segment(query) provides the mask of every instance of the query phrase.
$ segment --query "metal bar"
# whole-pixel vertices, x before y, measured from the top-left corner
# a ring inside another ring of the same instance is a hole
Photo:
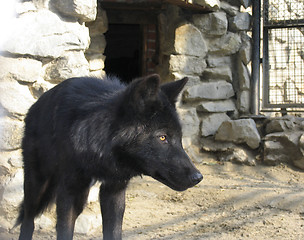
[[[255,0],[257,1],[253,1],[253,12],[252,10],[253,18],[252,39],[253,43],[252,44],[252,64],[251,95],[251,114],[255,115],[259,115],[259,89],[260,83],[259,85],[260,79],[260,23],[261,11],[260,13],[261,5],[261,0]]]

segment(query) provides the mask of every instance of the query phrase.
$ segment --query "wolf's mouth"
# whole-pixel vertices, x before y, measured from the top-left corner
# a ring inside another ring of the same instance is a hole
[[[163,177],[159,172],[156,172],[152,177],[158,181],[164,184],[172,189],[176,191],[184,191],[190,187],[183,185],[178,185],[174,183],[167,178]]]

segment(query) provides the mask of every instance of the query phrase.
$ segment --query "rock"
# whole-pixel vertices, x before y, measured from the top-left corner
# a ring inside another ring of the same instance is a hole
[[[94,213],[90,211],[91,212],[85,212],[80,215],[77,219],[75,225],[75,232],[77,233],[84,234],[88,235],[92,230],[99,228],[101,228],[102,222],[101,214]]]
[[[193,17],[193,21],[196,26],[205,34],[208,36],[220,36],[226,34],[228,26],[228,23],[226,15],[224,12],[215,12],[208,14],[204,14],[194,15]]]
[[[91,71],[95,71],[104,69],[104,64],[106,57],[102,54],[86,54],[86,57],[89,63],[89,70]]]
[[[267,134],[264,139],[264,162],[268,164],[273,165],[283,162],[294,163],[301,167],[303,155],[300,145],[300,139],[302,138],[303,132],[297,131],[289,131],[287,132],[283,132]]]
[[[220,66],[222,67],[210,68],[206,68],[203,74],[203,77],[206,79],[225,80],[229,82],[232,82],[232,75],[231,68],[228,66]]]
[[[45,75],[45,80],[49,81],[52,83],[58,83],[62,82],[62,81],[72,77],[87,76],[89,75],[89,64],[86,59],[83,52],[67,52],[61,57],[56,59],[51,62],[46,66]]]
[[[95,21],[86,23],[86,25],[90,30],[90,37],[97,36],[106,32],[107,32],[108,28],[108,21],[107,17],[106,12],[105,10],[99,8],[97,14]]]
[[[254,120],[250,119],[240,119],[238,120],[231,120],[223,122],[219,128],[215,136],[215,140],[220,141],[231,141],[238,144],[242,143],[246,143],[250,148],[254,149],[258,148],[260,143],[261,139],[255,124]]]
[[[238,71],[237,75],[239,78],[239,86],[240,90],[245,90],[249,91],[250,89],[250,75],[247,66],[244,65],[243,62],[239,61],[238,66]]]
[[[208,44],[209,48],[209,52],[212,54],[223,56],[231,55],[239,51],[239,50],[241,46],[241,38],[238,34],[230,32],[226,32],[228,33],[222,36],[222,37],[210,40]]]
[[[250,91],[246,90],[242,91],[241,92],[240,90],[239,95],[237,99],[237,106],[240,112],[243,113],[249,113],[250,107]]]
[[[200,139],[200,142],[202,150],[209,152],[224,152],[231,151],[235,148],[237,147],[234,143],[230,142],[224,142],[214,141],[214,139],[209,137],[210,138],[205,138],[205,137]]]
[[[22,118],[27,112],[29,108],[35,101],[29,89],[26,85],[19,84],[17,81],[11,80],[2,79],[0,82],[0,104],[4,109],[5,111],[9,113],[13,116],[17,118]]]
[[[27,83],[33,83],[37,81],[42,74],[42,62],[39,61],[34,59],[28,58],[12,58],[1,56],[0,57],[0,78],[3,79],[7,79],[19,81]]]
[[[204,100],[221,100],[228,99],[233,96],[234,96],[234,92],[233,88],[231,84],[225,81],[218,81],[214,82],[210,82],[202,83],[196,86],[191,87],[185,90],[184,93],[184,97],[185,101]]]
[[[222,123],[231,119],[224,113],[214,113],[212,114],[205,114],[201,116],[200,115],[201,123],[201,135],[205,137],[207,136],[214,135]]]
[[[204,39],[201,33],[196,27],[191,24],[187,23],[177,28],[175,32],[175,40],[174,45],[176,53],[181,54],[199,57],[205,57],[207,52],[207,47]]]
[[[7,117],[2,117],[1,120],[0,124],[0,128],[2,131],[0,135],[0,149],[8,151],[15,150],[21,147],[21,142],[23,135],[23,122],[17,120],[13,120]]]
[[[284,147],[280,142],[272,141],[265,141],[264,144],[263,148],[264,150],[263,158],[263,162],[269,165],[275,165],[279,163],[285,162],[289,162],[289,158],[285,151]]]
[[[245,9],[251,6],[252,5],[252,1],[250,0],[240,0],[240,2],[244,7]]]
[[[202,112],[207,112],[211,113],[220,112],[232,112],[236,111],[236,107],[234,101],[230,99],[226,100],[220,101],[205,101],[200,103],[197,107],[197,111]]]
[[[63,0],[65,1],[59,0],[51,0],[52,6],[56,8],[59,12],[65,15],[72,16],[79,18],[81,21],[86,22],[94,21],[96,17],[97,11],[97,1],[95,0]]]
[[[240,12],[235,16],[230,18],[229,21],[229,30],[236,32],[239,31],[247,31],[250,29],[251,25],[251,17],[249,13],[247,12]]]
[[[42,80],[44,79],[40,79],[36,82],[31,86],[30,85],[30,90],[35,99],[38,99],[41,95],[55,86],[57,85],[55,84],[53,84],[47,81]]]
[[[169,68],[171,72],[179,72],[183,74],[196,75],[201,75],[204,71],[206,67],[206,63],[205,59],[192,56],[178,55],[170,55],[170,57],[169,64],[170,64]]]
[[[6,181],[2,183],[3,190],[1,202],[1,205],[5,212],[9,212],[19,207],[20,204],[23,199],[23,169],[19,169]]]
[[[208,55],[207,58],[207,66],[210,68],[220,67],[225,66],[229,66],[230,68],[231,62],[231,56],[220,56]]]
[[[183,137],[192,137],[193,135],[197,136],[199,133],[199,129],[200,121],[197,115],[196,109],[194,108],[178,108],[177,111],[179,115],[179,117],[181,121],[182,127]]]
[[[224,10],[228,15],[232,16],[236,16],[239,11],[239,8],[231,5],[224,1],[221,1],[220,6],[220,8]]]
[[[202,6],[206,7],[211,10],[218,10],[220,5],[220,1],[218,0],[192,0],[192,2]]]
[[[99,35],[91,37],[91,43],[89,48],[86,52],[86,53],[91,54],[103,54],[106,46],[106,40],[104,35],[102,34]]]
[[[73,50],[76,51],[83,51],[88,48],[90,41],[88,28],[76,22],[63,21],[60,17],[48,10],[43,9],[36,12],[30,12],[22,15],[16,19],[16,24],[10,39],[3,44],[3,50],[15,54],[29,55],[37,57],[44,57],[57,58],[63,55],[67,51]]]
[[[220,154],[219,158],[221,162],[222,161],[227,162],[227,161],[236,163],[243,164],[251,166],[255,166],[256,164],[255,158],[252,155],[252,153],[242,148],[237,147],[231,150]]]
[[[247,34],[243,33],[241,36],[242,42],[242,44],[239,51],[239,59],[246,65],[251,61],[252,49],[251,39]]]

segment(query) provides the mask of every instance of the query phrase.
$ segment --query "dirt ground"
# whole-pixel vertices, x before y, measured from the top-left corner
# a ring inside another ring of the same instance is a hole
[[[260,240],[269,239],[290,239],[295,240],[304,239],[304,172],[285,165],[270,167],[262,165],[253,167],[236,165],[231,163],[219,164],[215,162],[198,165],[204,176],[204,180],[197,186],[184,192],[176,192],[148,177],[133,179],[127,192],[126,209],[123,228],[123,240],[137,240],[160,239],[164,240],[205,239],[227,240],[242,239]],[[55,239],[55,232],[36,231],[33,239]],[[94,240],[102,238],[101,230],[90,236],[76,234],[74,239],[89,239]],[[17,239],[18,230],[13,233],[0,232],[0,240]]]

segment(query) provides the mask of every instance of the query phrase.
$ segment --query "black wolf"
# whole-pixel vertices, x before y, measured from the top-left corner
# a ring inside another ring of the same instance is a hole
[[[196,169],[183,149],[181,142],[181,128],[175,108],[176,98],[186,83],[186,78],[160,86],[160,80],[157,74],[132,81],[127,87],[116,79],[74,78],[66,80],[42,95],[39,99],[30,109],[25,120],[25,131],[22,144],[24,163],[24,199],[21,206],[17,224],[21,224],[20,239],[31,239],[34,229],[34,218],[41,213],[52,201],[56,201],[57,221],[57,239],[72,239],[75,221],[84,208],[92,181],[97,180],[102,182],[100,189],[100,200],[103,222],[103,233],[104,239],[121,239],[122,225],[125,203],[125,191],[130,178],[143,174],[148,175],[177,191],[182,191],[199,183],[203,177],[200,172]]]

